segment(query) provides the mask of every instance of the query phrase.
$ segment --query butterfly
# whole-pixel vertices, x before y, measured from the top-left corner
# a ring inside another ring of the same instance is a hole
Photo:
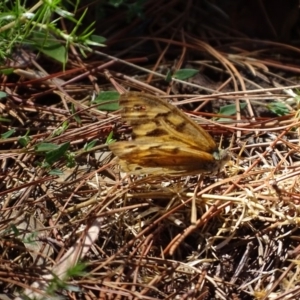
[[[120,96],[121,116],[122,120],[132,127],[132,140],[114,142],[109,145],[110,150],[118,157],[121,168],[124,172],[128,172],[132,174],[152,174],[175,175],[188,175],[206,173],[215,173],[221,170],[229,159],[229,152],[226,150],[219,149],[210,134],[185,115],[181,110],[156,96],[138,92],[129,92]]]

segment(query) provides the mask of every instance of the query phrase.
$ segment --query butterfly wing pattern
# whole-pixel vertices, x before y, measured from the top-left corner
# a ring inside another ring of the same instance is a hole
[[[205,173],[213,173],[219,171],[229,159],[229,155],[227,151],[218,148],[210,134],[194,122],[176,107],[157,97],[147,94],[136,92],[129,92],[120,96],[121,116],[122,120],[132,127],[132,140],[116,142],[109,145],[111,150],[119,159],[120,164],[123,171],[138,174],[156,174],[183,175]]]

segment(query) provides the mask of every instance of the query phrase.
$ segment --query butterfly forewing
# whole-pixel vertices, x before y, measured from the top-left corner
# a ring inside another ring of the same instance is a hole
[[[145,138],[150,138],[157,137],[161,138],[165,141],[180,141],[186,144],[206,152],[214,152],[217,148],[215,142],[207,132],[191,120],[182,112],[176,107],[157,97],[146,94],[135,92],[131,92],[121,96],[120,100],[120,104],[123,109],[121,115],[123,120],[133,127],[133,137],[138,141],[141,136],[145,142]]]

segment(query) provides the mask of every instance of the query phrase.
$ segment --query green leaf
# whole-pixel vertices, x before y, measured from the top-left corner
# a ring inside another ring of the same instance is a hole
[[[22,241],[23,243],[32,244],[37,244],[37,240],[38,234],[37,232],[33,232],[29,233],[25,236],[27,237],[24,237]]]
[[[64,175],[64,171],[63,173],[60,169],[54,169],[50,171],[49,174],[50,175],[56,176],[60,176]]]
[[[229,104],[231,105],[226,105],[221,107],[219,111],[219,114],[227,116],[235,115],[237,111],[236,110],[236,105],[234,104]],[[247,105],[246,103],[240,103],[240,109],[243,110]]]
[[[14,70],[13,68],[8,68],[0,70],[0,73],[6,75],[8,75],[13,74]],[[2,91],[1,93],[3,93]]]
[[[91,141],[88,143],[84,145],[84,150],[87,151],[88,151],[94,147],[97,142],[97,140],[92,140],[94,141]]]
[[[16,132],[15,129],[11,129],[13,130],[10,130],[2,134],[1,135],[1,139],[5,139],[10,137]]]
[[[199,72],[199,70],[193,69],[181,69],[177,71],[176,71],[173,76],[174,78],[182,80],[185,80],[194,76]]]
[[[75,23],[76,21],[77,20],[73,18],[74,14],[69,12],[69,11],[64,10],[57,6],[58,7],[55,7],[54,11],[59,15],[64,18],[67,18],[74,21]]]
[[[37,47],[38,50],[48,56],[63,64],[66,64],[67,60],[67,52],[65,47],[59,43],[53,42],[51,46],[45,47],[39,48],[41,47]]]
[[[81,118],[79,116],[76,111],[75,106],[72,102],[71,110],[73,117],[78,124],[82,124]]]
[[[165,80],[165,81],[169,83],[172,81],[172,74],[170,70],[169,69],[166,75]]]
[[[66,165],[68,168],[72,168],[76,166],[75,156],[74,153],[72,153],[68,151],[68,152],[65,153],[65,157],[67,161],[66,164]]]
[[[106,42],[106,38],[103,37],[98,35],[92,34],[89,38],[89,43],[87,44],[93,43],[93,45],[104,46],[105,46],[104,43]]]
[[[23,147],[25,147],[29,144],[30,140],[29,136],[28,138],[29,131],[30,130],[28,130],[25,135],[19,138],[18,140],[19,144]]]
[[[0,99],[8,97],[7,96],[7,94],[5,92],[1,91],[0,92]]]
[[[289,114],[289,110],[287,106],[283,103],[279,102],[273,102],[268,104],[267,105],[268,109],[274,113],[279,116],[283,116]]]
[[[76,111],[75,106],[72,102],[71,109],[71,110],[73,117],[78,124],[82,124],[81,118],[79,116]]]
[[[4,122],[9,123],[12,121],[10,119],[2,117],[0,117],[0,122]]]
[[[26,147],[30,141],[31,140],[27,137],[21,137],[18,139],[18,143],[23,147]]]
[[[106,142],[106,144],[109,144],[114,142],[115,140],[111,137],[113,137],[113,131],[111,131],[107,137]]]
[[[100,110],[114,111],[118,109],[119,109],[119,105],[118,101],[120,96],[118,92],[114,91],[104,91],[106,92],[102,92],[95,98],[94,102],[101,105],[97,108]],[[106,103],[108,102],[113,102],[111,103]]]
[[[67,129],[69,125],[68,121],[64,121],[61,126],[56,129],[55,129],[51,135],[51,137],[59,136],[60,135],[67,130]]]
[[[2,22],[15,20],[16,19],[16,15],[10,12],[1,12],[0,15],[0,21]]]
[[[67,271],[67,276],[68,278],[71,277],[85,276],[88,273],[84,270],[87,268],[87,264],[86,264],[82,262],[78,262],[77,264],[72,267],[70,267]]]
[[[10,227],[10,228],[13,232],[13,233],[15,236],[16,237],[20,235],[20,231],[18,229],[15,224],[11,224]]]
[[[53,165],[52,164],[60,159],[65,155],[70,146],[70,142],[66,142],[65,144],[59,145],[57,149],[47,152],[45,156],[45,160],[49,165]]]
[[[39,50],[41,52],[55,60],[61,62],[59,63],[65,64],[67,61],[67,52],[65,47],[58,40],[53,37],[50,38],[49,34],[45,34],[41,32],[35,32],[32,39],[35,43],[35,48]]]
[[[44,142],[37,144],[35,147],[35,151],[38,152],[47,152],[55,150],[59,147],[58,145],[51,143],[45,143]]]

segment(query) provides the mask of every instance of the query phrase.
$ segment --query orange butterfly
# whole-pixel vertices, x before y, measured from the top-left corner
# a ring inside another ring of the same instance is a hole
[[[229,159],[229,154],[227,150],[218,149],[218,148],[210,134],[194,122],[176,107],[155,96],[138,92],[129,92],[120,96],[120,104],[122,108],[121,115],[123,121],[132,126],[132,141],[121,141],[110,144],[109,147],[114,154],[118,156],[121,167],[123,171],[135,174],[155,174],[184,175],[204,173],[212,173],[221,170],[224,165]]]

